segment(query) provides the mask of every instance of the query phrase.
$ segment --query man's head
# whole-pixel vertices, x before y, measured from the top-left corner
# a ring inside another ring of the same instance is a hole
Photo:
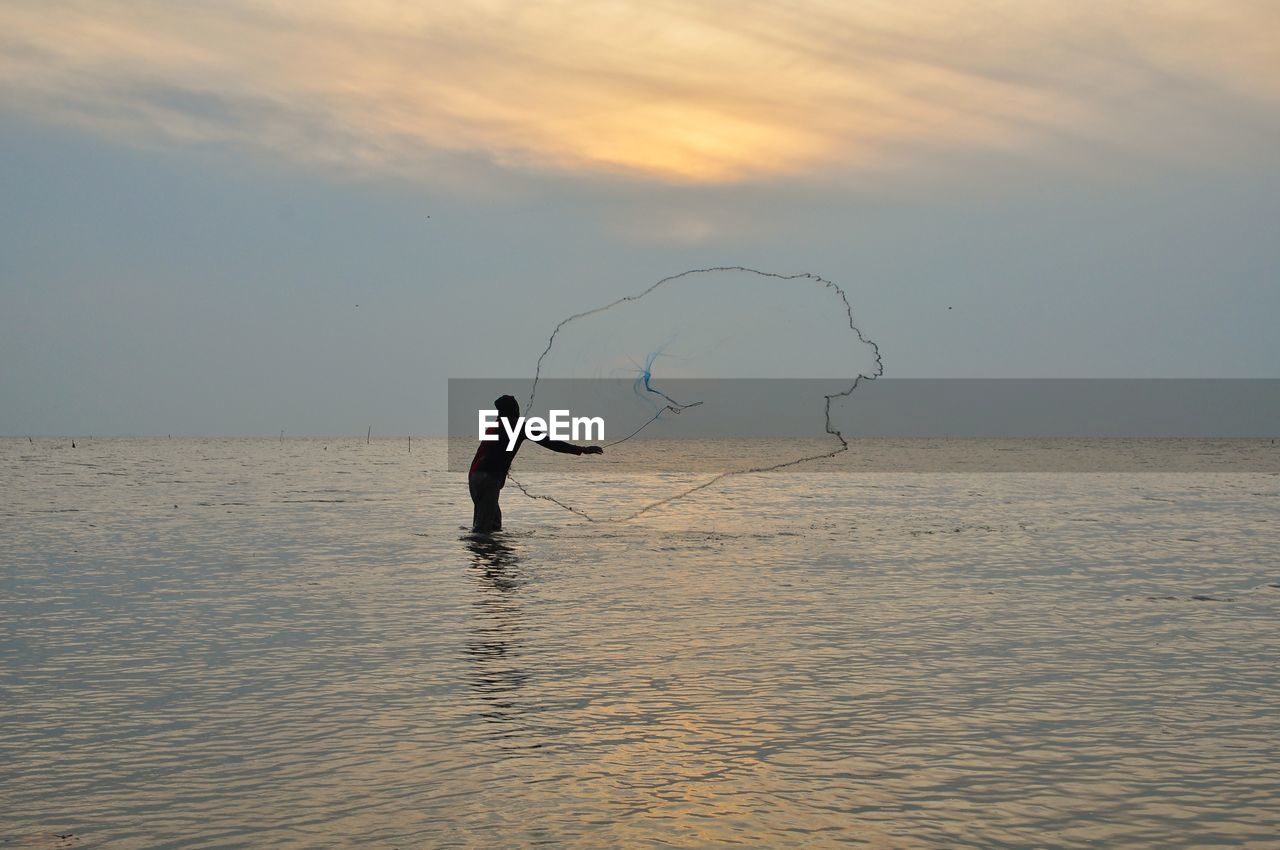
[[[514,424],[521,414],[519,403],[512,395],[504,395],[495,400],[495,407],[500,417]]]

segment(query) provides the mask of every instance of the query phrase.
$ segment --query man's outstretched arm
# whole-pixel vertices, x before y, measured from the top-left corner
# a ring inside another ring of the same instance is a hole
[[[600,446],[591,445],[587,446],[579,446],[565,441],[557,440],[547,437],[537,440],[531,440],[541,446],[557,452],[577,455],[588,454],[602,454],[603,450]]]

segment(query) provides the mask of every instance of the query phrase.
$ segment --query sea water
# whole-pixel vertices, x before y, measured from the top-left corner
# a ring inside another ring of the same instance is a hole
[[[591,522],[506,488],[504,533],[471,540],[465,474],[445,471],[443,441],[359,439],[178,439],[0,440],[3,686],[0,690],[0,847],[654,847],[1265,846],[1280,833],[1280,478],[1273,473],[794,472],[738,476],[626,523]],[[524,450],[525,483],[608,507],[612,494],[680,486],[684,480],[593,480],[588,459],[551,456],[563,475],[538,475]]]

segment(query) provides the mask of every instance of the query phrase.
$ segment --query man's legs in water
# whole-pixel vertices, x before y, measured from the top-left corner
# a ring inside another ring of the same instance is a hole
[[[487,533],[501,530],[502,522],[499,501],[501,487],[494,477],[484,472],[476,472],[469,475],[469,489],[474,508],[472,532],[477,533]]]

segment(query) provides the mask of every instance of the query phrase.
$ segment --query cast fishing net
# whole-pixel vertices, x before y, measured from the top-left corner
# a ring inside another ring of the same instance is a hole
[[[708,491],[733,476],[805,468],[848,450],[841,428],[860,383],[883,374],[879,348],[859,328],[847,292],[835,283],[813,274],[778,274],[739,266],[689,270],[560,321],[552,330],[537,363],[524,410],[538,416],[561,404],[575,406],[573,412],[604,412],[606,455],[576,464],[573,472],[524,473],[510,481],[531,498],[548,501],[592,521],[630,519]],[[768,440],[785,432],[788,440]]]

